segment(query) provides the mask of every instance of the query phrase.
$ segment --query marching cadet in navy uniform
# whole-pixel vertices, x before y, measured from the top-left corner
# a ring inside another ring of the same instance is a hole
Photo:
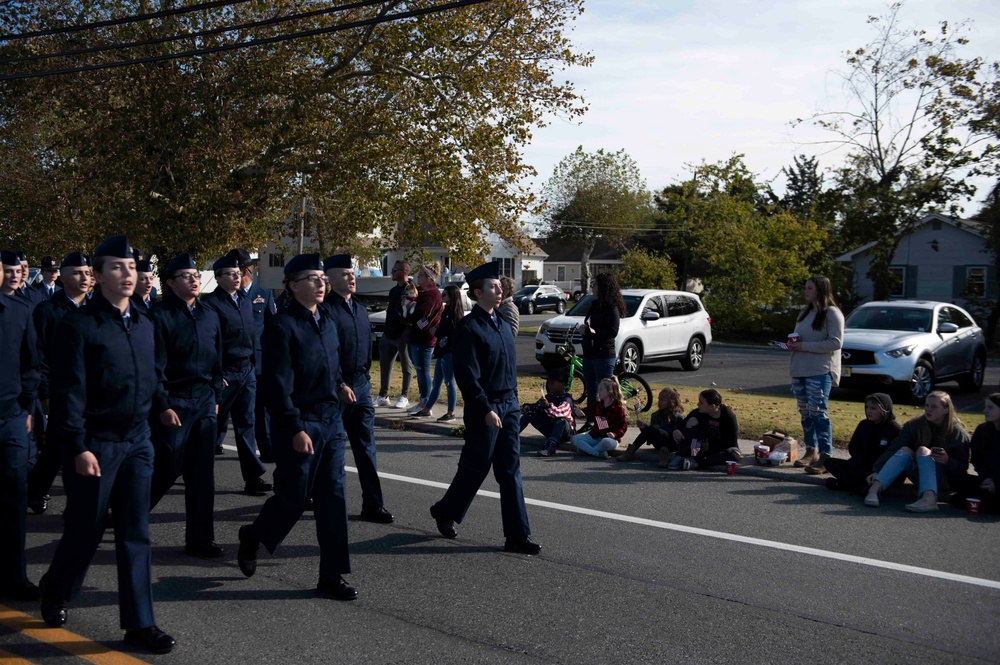
[[[135,303],[141,305],[147,313],[151,312],[158,304],[158,302],[153,284],[154,276],[151,261],[143,259],[136,259],[136,266],[138,279],[136,288],[132,298]]]
[[[27,601],[39,599],[39,589],[27,579],[25,550],[27,509],[27,478],[29,467],[29,446],[28,437],[32,424],[31,410],[36,400],[36,392],[39,380],[35,333],[27,305],[7,295],[0,294],[0,475],[0,589],[0,597]]]
[[[336,324],[340,347],[340,365],[342,378],[346,385],[347,400],[341,404],[342,420],[349,439],[362,489],[362,502],[361,519],[382,524],[393,523],[394,517],[384,506],[382,491],[377,471],[374,429],[374,407],[371,396],[370,373],[372,340],[367,311],[353,296],[356,291],[356,279],[350,254],[340,254],[325,259],[323,265],[330,289],[323,306]]]
[[[470,295],[477,303],[457,326],[452,336],[456,381],[464,399],[465,442],[461,453],[457,472],[444,497],[430,508],[439,531],[446,538],[456,538],[455,522],[461,523],[491,466],[500,489],[502,518],[506,551],[537,554],[542,547],[531,540],[520,471],[520,411],[516,391],[516,362],[514,340],[510,327],[498,317],[497,310],[502,298],[498,263],[492,262],[478,267],[466,275]]]
[[[164,271],[166,287],[163,298],[154,309],[152,315],[155,327],[156,367],[160,384],[153,399],[152,436],[155,452],[150,508],[154,508],[179,477],[183,475],[186,513],[185,553],[205,558],[219,558],[225,551],[214,542],[214,451],[217,432],[217,410],[223,394],[221,325],[217,314],[198,301],[201,274],[189,254],[183,253],[171,260]]]
[[[265,503],[255,521],[239,529],[238,564],[244,575],[250,577],[255,573],[259,546],[263,544],[272,554],[295,525],[312,497],[320,552],[319,594],[341,600],[354,600],[358,593],[342,576],[350,571],[344,461],[346,437],[337,400],[347,400],[348,388],[341,380],[336,326],[321,306],[326,290],[326,281],[319,253],[294,256],[284,267],[288,304],[265,330],[263,350],[263,376],[268,385],[268,407],[272,417],[274,454],[276,459],[275,492]]]
[[[94,274],[99,286],[87,306],[62,318],[55,331],[58,343],[52,345],[51,378],[52,427],[63,448],[63,480],[67,498],[63,534],[48,570],[40,582],[42,619],[55,628],[67,622],[66,603],[79,595],[89,566],[104,533],[108,507],[112,507],[117,567],[120,620],[126,642],[160,654],[171,650],[176,642],[156,626],[153,611],[148,516],[154,453],[147,420],[157,384],[154,360],[154,325],[147,315],[129,301],[137,281],[133,252],[125,236],[114,236],[100,245],[93,255]]]
[[[19,286],[17,290],[18,295],[30,303],[31,310],[45,300],[45,296],[36,290],[28,288],[28,281],[30,278],[30,270],[28,261],[25,252],[18,250],[16,254],[21,267],[21,274]]]
[[[273,463],[273,458],[270,435],[270,417],[266,408],[266,391],[261,380],[262,362],[262,335],[266,326],[277,312],[277,309],[273,295],[269,289],[265,289],[253,281],[254,267],[258,261],[250,257],[249,253],[237,247],[241,277],[240,288],[246,299],[251,304],[256,332],[256,359],[255,370],[257,381],[257,389],[255,399],[255,416],[254,423],[256,444],[262,461]]]
[[[51,299],[59,289],[56,283],[60,270],[60,266],[55,257],[47,255],[42,257],[40,264],[41,279],[30,287],[40,293],[45,300]]]
[[[39,399],[47,408],[49,403],[50,363],[53,346],[57,342],[54,333],[57,324],[65,315],[86,305],[88,301],[86,297],[93,284],[93,277],[89,258],[80,252],[73,252],[64,257],[60,265],[60,274],[63,285],[49,300],[38,305],[32,314],[38,340],[38,350],[41,372],[41,380],[39,388]],[[36,514],[43,514],[47,510],[48,492],[61,466],[61,453],[58,441],[48,432],[35,464],[28,476],[28,507]]]
[[[263,495],[273,487],[261,478],[266,470],[257,455],[253,438],[256,383],[254,368],[256,361],[256,341],[255,326],[250,305],[239,291],[240,278],[238,254],[233,250],[212,265],[218,285],[216,290],[202,298],[202,303],[215,311],[221,322],[223,349],[223,368],[224,390],[218,414],[218,428],[215,452],[219,454],[226,431],[223,426],[231,415],[242,476],[245,483],[244,494]]]

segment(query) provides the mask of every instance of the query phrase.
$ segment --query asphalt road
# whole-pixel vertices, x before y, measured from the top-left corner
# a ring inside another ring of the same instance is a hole
[[[1000,661],[1000,575],[997,570],[997,517],[969,518],[951,508],[927,517],[904,513],[902,497],[888,498],[879,510],[864,508],[859,499],[796,483],[704,472],[662,472],[650,466],[591,460],[563,453],[549,460],[525,455],[522,465],[533,535],[544,547],[539,557],[503,553],[499,502],[494,495],[478,496],[454,541],[440,538],[427,511],[454,474],[462,441],[424,434],[378,430],[379,458],[387,504],[397,523],[386,526],[351,520],[352,582],[362,595],[352,604],[314,598],[319,555],[310,513],[306,514],[273,558],[263,553],[255,578],[243,579],[235,564],[236,530],[255,516],[262,500],[241,495],[237,457],[231,451],[217,461],[217,540],[228,548],[224,561],[204,561],[183,556],[183,497],[176,487],[152,515],[156,621],[179,641],[176,650],[167,656],[134,655],[149,662],[214,664],[235,663],[992,663]],[[95,559],[81,598],[71,605],[67,629],[96,642],[89,651],[124,650],[117,620],[113,544],[108,534]],[[29,521],[29,576],[37,581],[58,539],[63,498],[57,490],[50,513]],[[0,624],[0,648],[33,662],[82,662],[54,657],[55,649]],[[349,510],[353,516],[361,509],[357,477],[348,473]],[[38,616],[34,605],[11,603],[11,607]],[[498,491],[490,476],[482,489]]]

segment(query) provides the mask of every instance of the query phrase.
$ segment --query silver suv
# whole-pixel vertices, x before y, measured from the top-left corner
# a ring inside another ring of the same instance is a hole
[[[686,371],[697,371],[703,362],[705,351],[712,342],[711,319],[697,295],[680,291],[640,289],[627,289],[622,291],[626,314],[621,320],[615,348],[622,371],[636,373],[643,362],[679,360]],[[588,294],[565,314],[543,322],[536,335],[536,359],[546,368],[565,366],[565,359],[555,348],[571,340],[578,353],[582,353],[580,333],[574,329],[584,320],[595,298]]]
[[[846,319],[842,353],[842,386],[850,388],[870,384],[895,390],[903,396],[919,404],[940,382],[957,379],[961,389],[975,392],[980,390],[985,375],[986,351],[984,333],[966,311],[954,304],[941,302],[895,300],[870,302],[854,310]]]

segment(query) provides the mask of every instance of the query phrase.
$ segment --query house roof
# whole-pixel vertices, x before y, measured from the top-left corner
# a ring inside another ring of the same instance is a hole
[[[573,242],[564,240],[551,240],[544,238],[531,239],[548,255],[547,263],[579,263],[582,255],[584,245],[582,241]],[[590,261],[617,261],[621,259],[624,250],[619,246],[613,245],[602,239],[598,239],[590,257]]]
[[[965,219],[956,219],[937,213],[930,213],[924,217],[912,228],[905,231],[901,230],[896,232],[896,236],[908,235],[912,233],[917,229],[933,221],[938,221],[979,236],[983,236],[982,229],[982,223],[977,220]],[[877,244],[873,241],[858,247],[837,257],[835,260],[839,262],[851,262],[857,255],[862,254]]]

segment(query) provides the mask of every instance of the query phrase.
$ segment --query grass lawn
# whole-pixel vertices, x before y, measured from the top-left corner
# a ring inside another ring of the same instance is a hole
[[[765,432],[771,429],[783,430],[800,440],[803,435],[794,397],[728,390],[720,390],[724,402],[734,410],[738,418],[741,438],[757,439]],[[846,447],[859,421],[864,418],[864,406],[862,402],[831,401],[829,407],[835,446]],[[522,374],[518,378],[519,394],[524,402],[538,399],[542,378],[537,375]],[[701,387],[677,387],[687,412],[695,407]],[[895,404],[894,411],[898,422],[903,423],[922,412],[921,408],[909,405]],[[981,408],[973,411],[961,412],[960,417],[969,433],[982,421]],[[389,396],[397,396],[401,387],[401,371],[396,367],[391,378]],[[376,391],[379,383],[379,362],[375,360],[371,372]],[[415,377],[411,385],[410,396],[415,403],[418,396]],[[665,386],[661,384],[651,384],[655,398],[658,391]],[[443,387],[437,410],[442,410],[445,396]],[[636,420],[635,414],[629,413],[630,424]],[[648,423],[649,411],[640,418]],[[460,392],[457,403],[463,404]]]

